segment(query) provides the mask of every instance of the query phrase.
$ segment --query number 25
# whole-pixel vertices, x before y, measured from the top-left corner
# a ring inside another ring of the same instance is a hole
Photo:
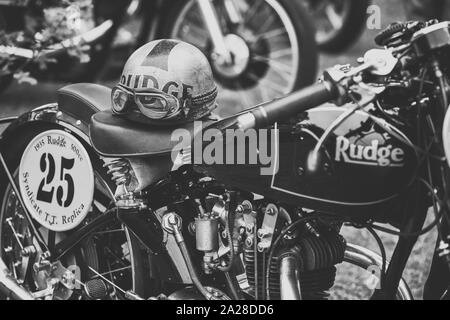
[[[37,194],[37,200],[49,203],[53,203],[54,188],[52,186],[50,190],[46,190],[45,187],[51,184],[55,176],[55,161],[52,155],[48,153],[44,153],[41,157],[40,162],[40,168],[43,173],[47,172],[47,175],[42,180],[39,186]],[[62,157],[61,160],[60,181],[65,181],[67,184],[67,195],[65,201],[63,201],[64,194],[64,190],[62,186],[59,186],[56,191],[56,199],[58,204],[62,207],[69,207],[73,200],[74,196],[74,182],[72,176],[68,173],[64,172],[73,168],[76,159],[69,159]]]

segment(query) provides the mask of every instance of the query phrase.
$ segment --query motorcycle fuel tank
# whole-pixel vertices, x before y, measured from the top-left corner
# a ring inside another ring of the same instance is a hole
[[[333,122],[348,109],[331,106],[325,106],[309,111],[297,125],[282,126],[276,131],[278,136],[275,149],[278,156],[273,157],[279,170],[267,175],[261,175],[261,165],[198,165],[199,170],[232,187],[262,195],[273,200],[310,208],[316,210],[327,210],[371,207],[388,202],[396,197],[411,183],[417,163],[417,156],[414,150],[404,142],[409,141],[406,135],[395,128],[396,134],[402,137],[402,143],[377,125],[374,117],[359,111],[352,115],[335,129],[324,142],[316,155],[314,151],[325,130],[331,126]]]

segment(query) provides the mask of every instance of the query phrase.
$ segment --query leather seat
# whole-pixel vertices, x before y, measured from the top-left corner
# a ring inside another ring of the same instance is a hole
[[[158,156],[170,154],[178,146],[180,150],[183,147],[187,147],[187,145],[179,146],[180,141],[174,141],[172,135],[175,130],[180,129],[185,129],[193,138],[194,130],[194,123],[190,123],[175,127],[162,127],[145,125],[133,122],[115,115],[110,111],[106,111],[95,114],[92,118],[90,128],[90,136],[93,147],[100,155],[108,157]],[[212,122],[204,122],[202,126],[206,126]],[[190,145],[190,140],[188,141],[183,141]]]
[[[58,90],[57,94],[58,104],[60,109],[74,117],[88,124],[89,124],[92,115],[101,111],[109,110],[111,107],[111,89],[101,85],[86,83],[79,83],[66,86]]]

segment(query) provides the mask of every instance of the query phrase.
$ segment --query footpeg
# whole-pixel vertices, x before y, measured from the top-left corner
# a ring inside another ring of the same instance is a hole
[[[93,300],[101,300],[109,298],[112,293],[113,293],[114,289],[108,284],[104,281],[100,279],[96,278],[98,279],[92,279],[86,282],[84,288],[85,288],[85,292],[88,297]]]

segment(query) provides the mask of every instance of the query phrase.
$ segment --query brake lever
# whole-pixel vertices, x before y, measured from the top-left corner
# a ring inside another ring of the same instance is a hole
[[[360,65],[356,67],[352,67],[339,65],[328,69],[324,72],[324,80],[330,81],[339,88],[342,94],[345,94],[349,86],[348,81],[352,82],[353,78],[367,71],[376,76],[387,76],[394,70],[399,60],[393,56],[392,51],[387,49],[372,49],[367,51]]]

